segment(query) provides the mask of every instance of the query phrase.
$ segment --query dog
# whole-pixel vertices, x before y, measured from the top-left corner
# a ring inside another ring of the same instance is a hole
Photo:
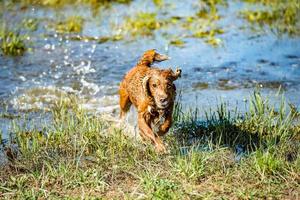
[[[143,140],[149,140],[154,144],[157,151],[165,153],[166,149],[160,137],[167,133],[172,124],[172,116],[174,103],[176,95],[176,87],[173,82],[181,76],[181,69],[177,68],[175,72],[171,69],[160,69],[151,65],[155,62],[160,62],[169,59],[169,57],[158,53],[153,49],[145,52],[135,67],[134,67],[127,73],[122,81],[121,81],[119,89],[120,101],[120,117],[122,120],[132,104],[137,108],[138,114],[138,122],[139,132]]]

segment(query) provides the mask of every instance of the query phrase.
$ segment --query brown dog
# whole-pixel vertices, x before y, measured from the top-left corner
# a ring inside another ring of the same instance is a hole
[[[155,50],[148,50],[143,55],[137,65],[128,72],[120,84],[120,88],[119,92],[120,96],[120,117],[123,118],[125,114],[129,109],[132,103],[138,109],[138,124],[141,135],[143,139],[153,141],[157,151],[164,151],[166,150],[164,145],[160,138],[162,136],[168,131],[172,123],[172,115],[174,102],[176,94],[176,88],[173,82],[181,75],[181,70],[177,69],[175,73],[170,69],[165,70],[150,66],[156,61],[159,62],[169,59],[167,56],[156,53]]]

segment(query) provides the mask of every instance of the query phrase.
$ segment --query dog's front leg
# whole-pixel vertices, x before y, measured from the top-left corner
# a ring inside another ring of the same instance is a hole
[[[155,146],[157,151],[160,152],[165,152],[166,150],[164,145],[162,141],[159,136],[156,136],[151,129],[149,125],[150,123],[150,116],[147,115],[151,115],[150,114],[146,112],[139,112],[138,117],[138,124],[140,131],[141,136],[145,139],[149,140],[154,143]]]
[[[171,116],[167,116],[163,124],[160,125],[158,129],[159,129],[157,133],[159,136],[164,136],[168,131],[172,124],[172,116],[170,115]]]

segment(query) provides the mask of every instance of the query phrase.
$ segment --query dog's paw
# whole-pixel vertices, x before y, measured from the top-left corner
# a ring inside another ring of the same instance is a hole
[[[162,144],[157,144],[156,146],[155,144],[155,149],[157,153],[162,154],[166,154],[167,152],[167,151],[166,147]]]

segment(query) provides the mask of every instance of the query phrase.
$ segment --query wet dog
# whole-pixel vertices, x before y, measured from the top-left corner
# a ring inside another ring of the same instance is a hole
[[[176,89],[174,81],[181,76],[181,70],[177,69],[175,72],[171,69],[161,69],[150,66],[155,62],[160,62],[168,59],[168,57],[160,54],[153,50],[147,50],[140,59],[137,65],[128,72],[120,84],[119,92],[120,98],[120,117],[123,118],[125,114],[129,109],[132,104],[137,108],[138,114],[138,124],[141,137],[146,140],[150,140],[155,146],[158,152],[164,152],[166,149],[160,137],[167,133],[172,124],[172,115],[174,103],[176,95]]]

